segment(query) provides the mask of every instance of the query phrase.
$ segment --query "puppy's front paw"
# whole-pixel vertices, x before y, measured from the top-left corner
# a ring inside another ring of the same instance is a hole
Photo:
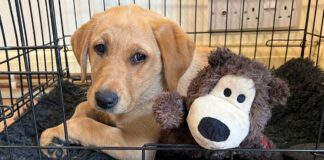
[[[184,106],[182,97],[176,92],[165,92],[167,93],[162,93],[156,100],[153,106],[153,113],[156,120],[160,125],[162,129],[170,129],[179,127],[180,125],[184,120],[185,108]]]
[[[55,130],[55,128],[50,128],[52,129],[48,129],[43,132],[40,139],[40,145],[46,147],[54,147],[52,148],[42,149],[42,152],[47,156],[51,158],[58,159],[62,159],[67,153],[66,149],[63,149],[59,147],[65,146],[65,142],[59,138],[58,138],[59,136]]]

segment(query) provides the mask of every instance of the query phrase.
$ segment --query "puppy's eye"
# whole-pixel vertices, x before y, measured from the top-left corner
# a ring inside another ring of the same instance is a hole
[[[138,52],[138,53],[133,54],[130,58],[129,58],[132,64],[138,64],[142,62],[146,59],[146,55]]]
[[[246,95],[241,94],[237,97],[237,101],[240,103],[243,103],[244,102],[246,97],[244,96]]]
[[[226,97],[230,97],[231,95],[231,89],[227,88],[224,90],[224,94]]]
[[[106,49],[105,45],[103,44],[97,44],[99,45],[95,45],[94,48],[94,49],[98,55],[103,55],[105,53]]]

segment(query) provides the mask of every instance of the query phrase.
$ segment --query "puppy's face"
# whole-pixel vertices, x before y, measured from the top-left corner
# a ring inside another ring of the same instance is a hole
[[[90,105],[104,111],[114,114],[120,114],[129,112],[136,106],[140,106],[152,100],[165,89],[170,90],[176,89],[178,80],[190,64],[194,48],[193,44],[179,26],[155,13],[133,5],[112,8],[107,11],[94,16],[89,22],[79,28],[74,34],[71,39],[73,50],[81,66],[83,80],[86,72],[86,63],[89,56],[91,70],[92,84],[88,92],[88,100]]]
[[[115,23],[105,23],[105,21],[98,24],[98,28],[94,32],[90,42],[89,53],[91,67],[92,85],[88,93],[88,100],[90,104],[99,108],[100,109],[113,113],[124,113],[130,111],[135,106],[140,105],[153,98],[162,91],[162,72],[162,65],[161,54],[151,28],[147,25],[141,24],[140,26],[136,20],[125,17],[118,17],[126,20],[125,21],[117,20],[111,20]]]

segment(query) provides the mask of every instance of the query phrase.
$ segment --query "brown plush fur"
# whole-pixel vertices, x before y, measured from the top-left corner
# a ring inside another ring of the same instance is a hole
[[[250,130],[248,135],[239,147],[246,148],[263,148],[261,141],[264,136],[262,133],[266,124],[271,116],[271,109],[276,105],[285,104],[288,96],[289,96],[289,90],[287,84],[281,79],[273,77],[270,72],[262,64],[252,61],[248,58],[236,55],[226,48],[219,48],[211,54],[208,60],[209,61],[209,65],[199,72],[196,78],[194,78],[189,86],[186,101],[186,112],[189,110],[191,105],[196,98],[206,95],[216,86],[221,77],[228,75],[233,75],[246,77],[252,79],[255,85],[256,93],[250,112]],[[166,108],[179,107],[179,105],[174,105],[169,101],[174,99],[175,92],[169,95],[165,93],[155,101],[157,105],[153,106],[155,117],[162,127],[170,129],[162,129],[162,135],[160,139],[160,143],[194,143],[193,138],[188,134],[189,130],[184,118],[174,118],[175,115],[183,115],[178,113],[167,113],[172,110]],[[246,153],[240,153],[241,156],[250,159],[260,159],[264,156],[271,159],[280,159],[280,155],[273,153]],[[217,152],[211,154],[206,152],[202,151],[203,152],[191,152],[189,153],[191,157],[199,157],[203,156],[209,159],[220,159],[224,158],[224,155]],[[173,126],[180,126],[180,128],[173,129],[168,128],[170,124]],[[271,148],[275,147],[271,140],[268,140]],[[168,123],[160,123],[166,118],[168,119]],[[179,95],[175,96],[179,100]]]
[[[153,111],[156,116],[156,120],[160,125],[162,130],[163,129],[169,129],[176,128],[180,127],[180,125],[185,119],[185,110],[182,103],[183,103],[182,97],[176,92],[170,92],[172,93],[165,92],[160,95],[158,102],[157,100],[154,105],[157,106],[153,108]],[[160,107],[165,105],[170,106],[178,106],[176,107]]]

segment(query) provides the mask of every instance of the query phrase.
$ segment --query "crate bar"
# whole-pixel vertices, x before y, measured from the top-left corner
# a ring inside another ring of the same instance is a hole
[[[321,26],[319,40],[318,47],[318,51],[316,61],[316,66],[318,66],[319,58],[321,44],[321,40],[322,36],[321,37],[322,33],[323,26],[324,20],[324,11],[323,9],[322,16]]]
[[[13,98],[11,82],[10,74],[8,74],[9,91],[10,99],[10,103],[12,106],[13,102]],[[4,46],[7,46],[5,33],[4,32],[2,20],[1,15],[0,17],[0,27],[3,38],[3,39]],[[4,132],[6,136],[7,142],[9,144],[10,144],[9,133],[8,135],[7,126],[8,128],[7,123],[5,118],[3,122],[4,126]],[[0,101],[1,111],[2,117],[5,117],[5,113],[3,107],[2,107],[3,105],[2,100],[1,89],[0,92]],[[8,60],[7,65],[7,70],[9,71],[11,70],[10,68],[10,64]],[[9,55],[8,56],[8,52],[6,49],[5,53],[6,55],[6,59],[8,59]],[[10,158],[12,158],[12,152],[10,148],[9,150]]]
[[[8,60],[4,60],[0,62],[0,64],[6,63],[7,61],[10,61],[17,58],[20,58],[20,56],[23,56],[23,54],[19,54],[20,55],[14,56],[8,59]],[[2,49],[2,50],[6,50],[6,49]],[[45,65],[45,68],[46,68],[46,65]],[[30,49],[29,51],[31,51]],[[24,49],[24,48],[23,48]],[[0,50],[1,50],[1,49]],[[26,51],[27,52],[27,51]],[[45,61],[46,62],[46,61]]]
[[[90,0],[88,0],[88,9],[89,15],[89,19],[91,19],[91,5]]]
[[[9,93],[10,99],[10,103],[12,106],[13,102],[13,93],[12,89],[11,80],[10,74],[11,73],[6,74],[8,75]],[[5,35],[2,21],[2,17],[0,15],[0,28],[3,39],[4,46],[7,46],[6,35]],[[7,70],[10,72],[11,70],[10,64],[8,60],[7,62]],[[7,50],[5,50],[5,55],[7,60],[9,57],[9,55]]]
[[[148,3],[149,9],[151,9],[151,0],[149,0]]]
[[[243,0],[242,13],[241,11],[242,14],[241,19],[240,34],[240,40],[239,51],[239,55],[241,55],[242,40],[243,36],[243,31],[242,33],[243,29],[244,15],[245,4],[245,0]]]
[[[216,30],[215,32],[215,30],[211,32],[209,31],[201,31],[191,32],[189,31],[185,33],[189,34],[193,34],[197,33],[198,34],[202,34],[219,33],[224,33],[224,31]],[[287,32],[290,30],[286,29],[276,29],[273,31],[277,32]],[[272,31],[271,29],[259,29],[258,32],[273,32]],[[258,31],[254,30],[247,29],[242,31],[242,32],[246,32],[249,33],[253,32],[257,32]],[[228,33],[234,33],[241,32],[240,30],[227,30]],[[292,29],[289,31],[296,32],[304,31],[304,29]],[[71,35],[66,35],[63,37],[71,37]],[[318,37],[321,35],[315,34],[314,35],[314,36],[318,36]],[[60,38],[58,39],[60,39],[64,38],[62,37]],[[312,33],[308,33],[306,34],[310,34]],[[321,37],[324,38],[324,36]],[[53,43],[52,41],[51,43]],[[49,44],[48,42],[47,44]],[[67,45],[69,45],[68,43]]]
[[[227,41],[227,36],[228,22],[228,8],[229,0],[227,0],[226,3],[226,15],[225,30],[224,43],[224,47],[226,47]]]
[[[4,47],[0,47],[0,50],[16,50],[29,49],[29,50],[25,52],[30,52],[35,50],[38,49],[53,48],[60,47],[64,47],[62,46],[36,46],[22,47],[18,47],[8,46],[6,47],[5,45]],[[7,60],[1,61],[0,64],[2,64],[8,61],[18,58],[20,59],[21,58],[19,57],[24,55],[19,53],[18,54],[17,56],[14,56],[10,58]],[[32,49],[29,48],[34,48]],[[46,65],[45,66],[46,68]]]
[[[146,145],[144,144],[142,147],[142,160],[145,160],[145,156],[146,158],[145,153],[146,149]]]
[[[31,19],[32,28],[33,38],[34,44],[36,47],[37,43],[35,31],[34,19],[32,9],[31,2],[32,1],[28,0],[29,8]],[[36,62],[36,70],[39,71],[39,61],[38,54],[38,50],[35,50]],[[40,78],[38,74],[38,84],[42,83],[40,82]]]
[[[25,49],[29,50],[30,49],[36,49],[34,50],[39,49],[53,49],[58,48],[62,48],[65,46],[59,45],[53,45],[49,46],[8,46],[0,47],[0,50],[14,50]]]
[[[48,8],[48,0],[45,0],[46,17],[46,18],[48,26],[47,28],[48,30],[49,37],[49,41],[52,42],[51,27],[49,17],[50,17],[48,11],[49,13]],[[51,66],[52,73],[54,70],[52,69],[54,69],[53,54],[53,52],[51,48],[50,50]],[[52,46],[52,44],[48,44],[51,46]],[[55,41],[55,39],[52,40]],[[54,76],[53,74],[52,77]]]
[[[199,32],[195,32],[198,34],[203,34],[218,33],[224,33],[224,31],[197,31]],[[285,29],[276,29],[273,31],[278,32],[285,32],[289,30]],[[270,29],[265,29],[261,30],[261,29],[257,32],[272,32],[272,30]],[[242,31],[239,30],[229,30],[226,32],[231,33],[237,33]],[[244,30],[241,32],[256,32],[256,30]],[[291,31],[305,31],[302,29],[291,29]],[[190,34],[194,34],[196,33],[194,32],[187,32],[186,33]]]
[[[164,0],[164,5],[163,3],[164,7],[164,16],[166,16],[166,0]]]
[[[309,53],[309,58],[311,61],[312,56],[311,58],[312,48],[314,33],[314,31],[316,22],[317,10],[318,4],[318,0],[316,0],[315,5],[314,17],[313,22],[312,30],[311,39],[311,43]]]
[[[211,4],[210,3],[211,7],[210,16],[210,20],[209,33],[208,31],[209,35],[209,47],[211,47],[211,43],[212,31],[212,21],[213,17],[212,19],[213,15],[213,0],[210,0]],[[194,33],[197,34],[197,33],[198,32]]]
[[[64,39],[65,35],[63,34],[65,34],[64,30],[62,10],[61,7],[61,0],[59,0],[59,9],[60,19],[61,27],[63,44],[64,48],[62,49],[64,49],[65,63],[66,70],[67,74],[67,77],[70,78],[69,66],[68,61],[67,51],[65,37]],[[104,5],[105,7],[105,4]]]
[[[309,153],[315,152],[320,153],[324,153],[324,150],[322,149],[283,149],[273,148],[269,149],[253,148],[233,148],[229,149],[222,149],[212,150],[215,151],[224,151],[243,152],[247,152],[251,151],[256,152],[311,152]],[[148,145],[144,145],[146,150],[194,150],[198,151],[198,150],[202,151],[206,150],[205,151],[208,149],[204,149],[197,145],[185,144],[146,144]]]
[[[78,146],[49,146],[45,147],[43,146],[39,146],[21,145],[0,145],[0,148],[7,148],[24,149],[58,149],[70,149],[87,150],[121,150],[141,150],[144,148],[142,147],[96,147]],[[154,149],[146,149],[149,150],[156,150]]]
[[[75,25],[75,29],[79,28],[78,27],[77,19],[76,12],[75,0],[71,1],[73,2],[73,9],[74,15]]]
[[[277,0],[275,0],[275,6],[274,11],[273,22],[272,31],[271,40],[271,44],[269,56],[268,69],[270,68],[272,55],[273,45],[274,34],[275,24],[276,17],[277,7]]]
[[[105,12],[106,8],[106,4],[105,0],[101,1],[103,2],[103,9]]]
[[[4,118],[3,122],[4,126],[4,132],[7,140],[7,144],[11,144],[9,137],[9,134],[7,130],[8,126],[5,118]],[[1,89],[0,91],[0,108],[1,106],[0,110],[1,109],[0,111],[1,117],[5,117],[5,114],[3,107],[4,107],[3,105],[2,98]],[[10,160],[11,158],[12,160],[12,149],[9,149]]]
[[[55,61],[55,56],[54,58],[55,54],[55,50],[54,52],[55,47],[54,49],[50,49],[51,53],[51,68],[53,73],[55,69],[54,70],[55,66],[54,68]],[[48,26],[50,31],[49,32],[50,37],[52,36],[51,31],[52,31],[52,27],[53,27],[51,23],[51,18],[52,18],[50,14],[50,9],[49,12],[49,17],[48,15],[49,21],[49,26]],[[44,2],[48,2],[48,5],[45,6],[48,6],[48,10],[50,8],[49,4],[49,0],[48,0]],[[55,40],[53,36],[52,39],[53,37],[53,42],[57,41],[56,40],[56,38]],[[52,44],[51,42],[50,46],[52,46],[52,45],[56,43],[54,43]],[[53,74],[52,76],[54,76]]]
[[[200,145],[190,144],[162,144],[154,143],[150,143],[148,144],[143,145],[147,148],[151,147],[155,148],[153,147],[158,147],[162,148],[160,147],[173,148],[189,148],[193,149],[206,150],[200,147],[198,146]]]
[[[289,42],[288,39],[274,39],[272,40],[267,40],[266,42],[266,46],[269,47],[285,47],[286,49],[287,45],[277,45],[273,45],[273,42],[278,41],[276,42],[288,41],[288,44],[291,40],[292,41],[296,42],[301,41],[301,44],[297,45],[288,45],[290,47],[300,47],[302,44],[302,39],[289,39]],[[270,44],[269,46],[269,42],[271,42]],[[271,44],[272,42],[272,46]]]
[[[13,9],[12,11],[11,1],[9,0],[8,1],[10,14],[12,22],[13,28],[14,26],[14,32],[16,45],[19,46],[18,35],[16,26],[14,18]],[[23,95],[24,93],[24,89],[22,79],[22,75],[20,75],[19,78],[20,86],[21,84],[20,90],[20,94]],[[18,58],[18,67],[19,71],[22,71],[21,62],[20,56]],[[21,50],[17,50],[17,54],[20,55],[20,51]],[[20,111],[18,111],[18,118],[20,115]]]
[[[68,149],[87,150],[136,150],[140,151],[145,150],[187,150],[202,151],[207,150],[195,145],[181,144],[163,144],[165,145],[159,144],[149,144],[152,146],[140,147],[104,147],[84,146],[46,146],[48,147],[41,146],[37,146],[17,145],[0,145],[0,148],[9,148],[30,149]],[[248,148],[234,148],[230,149],[222,149],[212,150],[215,151],[225,151],[242,152],[246,152],[250,151],[257,152],[307,152],[311,153],[313,152],[320,153],[324,153],[324,149],[271,149],[258,149],[252,148],[254,149]]]
[[[29,46],[27,32],[26,26],[24,13],[23,8],[21,2],[20,4],[19,2],[21,15],[22,19],[21,17],[22,22],[23,30],[25,41],[25,45],[28,46]],[[28,49],[26,53],[25,51],[26,56],[27,54],[28,62],[30,62],[30,55]],[[29,65],[29,68],[31,68],[31,64],[29,63],[24,65]],[[20,0],[19,0],[20,2],[22,1]]]
[[[319,128],[318,134],[316,142],[315,149],[318,150],[319,148],[319,146],[321,142],[320,143],[321,139],[321,136],[324,125],[324,107],[322,107],[322,111],[320,123]],[[316,159],[316,155],[314,155],[314,160]],[[317,151],[316,153],[318,153]]]
[[[33,123],[35,134],[36,144],[39,145],[39,139],[37,126],[36,124],[35,109],[34,102],[33,104],[32,83],[31,76],[29,75],[25,75],[27,76],[28,92],[30,96],[30,105],[32,108],[33,119]],[[21,45],[24,46],[25,46],[25,42],[23,36],[23,28],[22,19],[20,11],[22,11],[22,8],[18,8],[21,7],[20,2],[20,0],[15,0],[16,7],[16,11],[18,23],[21,40]],[[25,69],[26,71],[30,71],[29,65],[28,62],[29,64],[25,51],[26,53],[26,49],[23,49],[24,61],[25,65]],[[39,159],[41,159],[41,155],[40,150],[38,151]]]
[[[25,75],[34,75],[45,74],[43,75],[48,74],[58,74],[58,72],[42,71],[37,72],[33,71],[9,71],[11,72],[7,71],[0,71],[0,74],[10,74]]]
[[[320,123],[319,128],[317,139],[315,149],[319,149],[320,141],[321,143],[321,138],[323,130],[324,124],[324,107],[322,107],[322,111]],[[320,35],[322,35],[322,31],[324,19],[324,9],[322,12],[322,19],[321,24]],[[321,36],[319,40],[318,52],[317,57],[316,66],[318,65],[318,61],[320,48],[321,40]],[[314,154],[314,160],[316,159],[316,157]]]
[[[142,149],[142,160],[145,160],[145,151],[146,150]]]
[[[309,15],[311,3],[311,0],[308,0],[308,2],[306,16],[304,31],[303,39],[303,43],[301,47],[302,48],[300,57],[304,58],[306,43],[307,35],[308,25]]]
[[[322,36],[318,34],[314,33],[314,34],[307,32],[308,35],[312,35],[316,37],[319,37],[324,38],[324,36]]]
[[[253,60],[257,59],[256,58],[257,47],[258,41],[259,28],[260,14],[261,4],[261,0],[259,0],[258,9],[257,25],[256,31],[255,46]]]
[[[32,45],[26,46],[18,46],[20,45],[15,46],[11,46],[11,48],[8,48],[0,47],[0,49],[3,48],[3,50],[12,49],[28,49],[28,52],[34,51],[36,49],[42,49],[51,48],[51,46],[52,46],[54,45],[50,45],[54,43],[55,42],[51,41],[47,43],[44,43],[44,45],[38,46],[39,45],[35,46],[30,46]],[[71,35],[66,35],[66,36],[58,38],[59,40],[64,38],[65,37],[71,37]],[[58,47],[56,46],[55,46],[53,47],[52,48],[52,49]],[[27,48],[29,47],[37,47],[35,48]],[[61,46],[62,48],[65,46],[59,45],[58,46]]]
[[[56,62],[57,72],[58,72],[57,76],[58,80],[57,81],[59,89],[60,99],[60,104],[62,108],[63,118],[63,122],[65,137],[66,143],[68,147],[69,145],[68,132],[67,128],[66,117],[63,95],[62,86],[63,77],[63,73],[61,63],[60,51],[59,48],[56,48],[55,50]],[[52,28],[53,39],[54,41],[54,45],[58,45],[58,40],[56,24],[55,12],[54,8],[54,4],[53,0],[49,0],[49,5]],[[69,149],[68,151],[67,149],[67,156],[69,160],[70,158]]]
[[[39,0],[37,0],[38,11],[39,15],[40,28],[41,32],[41,37],[42,45],[45,46],[44,35],[43,27],[42,18],[42,13],[41,15]],[[46,57],[46,52],[44,47],[43,50],[44,65],[45,63],[44,67],[45,71],[47,71],[47,67],[46,62],[47,64]],[[46,74],[46,76],[46,81],[48,78]]]
[[[196,33],[197,29],[197,0],[195,0],[195,13],[194,20],[195,18],[194,25],[194,33]],[[197,36],[198,35],[194,34],[194,41],[196,44],[196,40]]]
[[[230,159],[230,160],[234,160],[234,155],[233,151],[230,151],[231,154]]]
[[[285,55],[285,59],[284,61],[286,64],[287,60],[288,53],[289,43],[291,30],[292,18],[293,14],[294,0],[292,0],[291,8],[290,17],[289,23],[288,34],[286,48]]]
[[[4,125],[4,131],[7,139],[7,143],[10,144],[10,141],[9,136],[7,130],[7,125],[5,117],[5,112],[3,107],[1,91],[0,89],[0,103],[1,109],[0,111],[2,115],[1,117],[4,117],[3,123]],[[11,83],[11,78],[9,72],[8,75],[8,81],[10,101],[11,106],[12,106],[14,102],[13,101],[13,95]],[[1,15],[0,18],[0,28],[2,36],[3,36],[3,40],[4,46],[7,46],[6,37],[4,31]],[[7,70],[10,71],[10,64],[8,60],[7,63]],[[8,59],[9,55],[8,56],[8,52],[6,49],[5,53],[6,55],[6,59]],[[9,149],[10,158],[12,158],[11,151],[11,149]]]

